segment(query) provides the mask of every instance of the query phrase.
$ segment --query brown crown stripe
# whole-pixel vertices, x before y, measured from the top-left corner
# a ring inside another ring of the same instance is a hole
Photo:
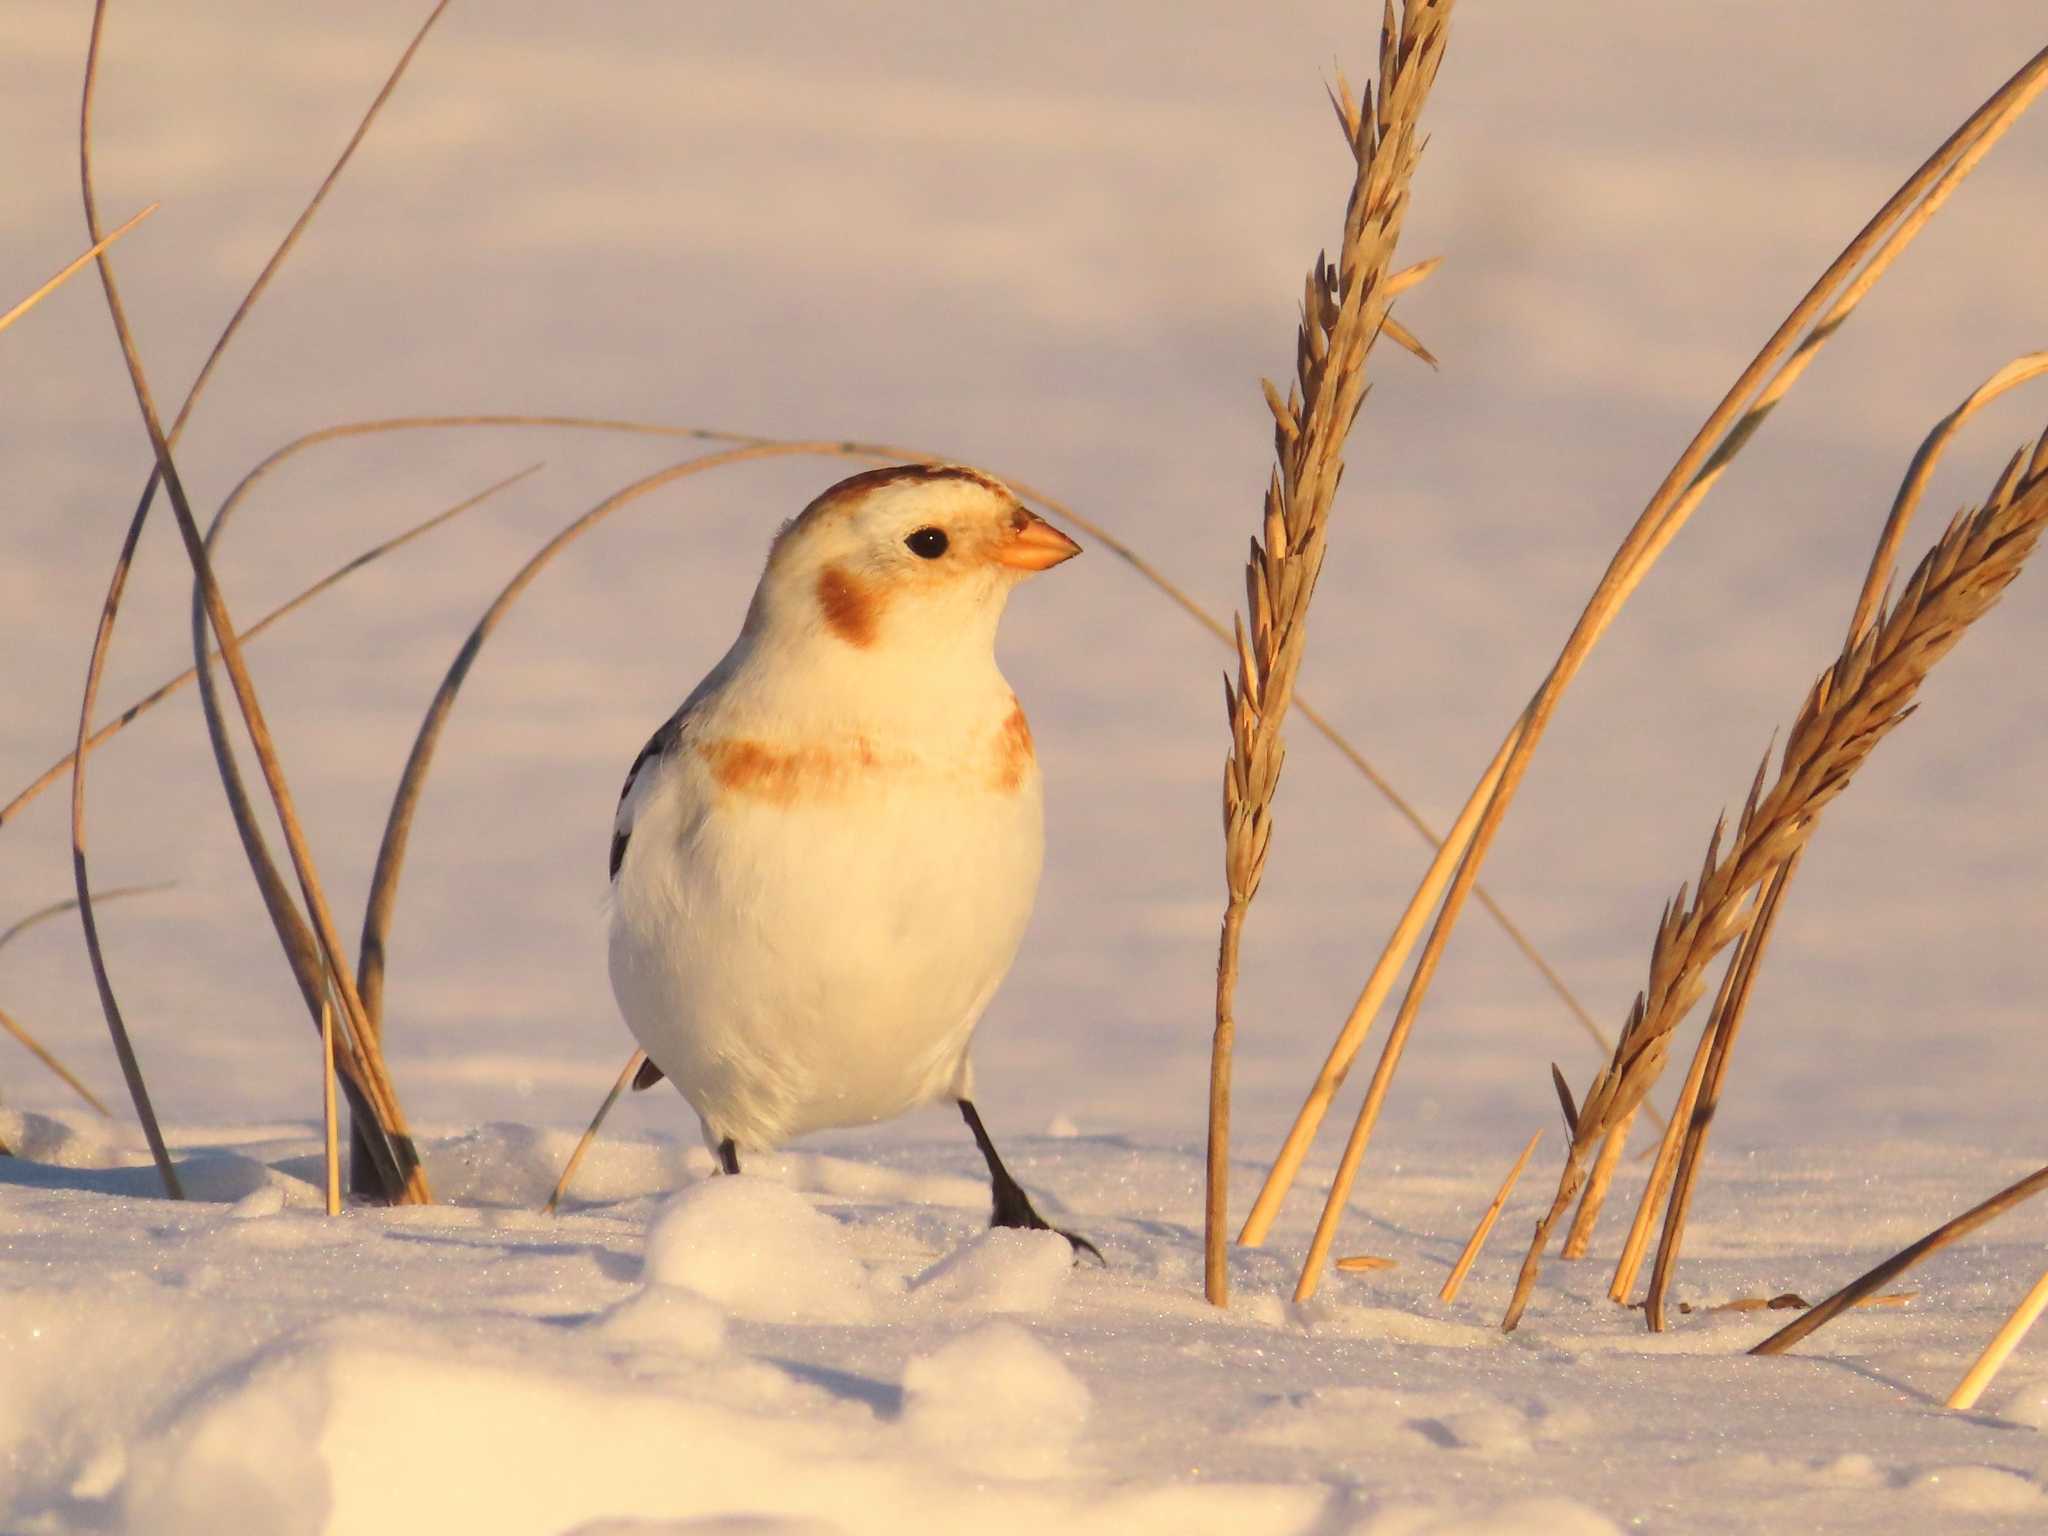
[[[961,480],[1004,495],[1010,495],[1009,489],[992,477],[972,468],[956,465],[906,465],[886,467],[857,473],[829,487],[811,502],[800,516],[806,517],[825,510],[828,506],[857,500],[872,492],[894,484]]]

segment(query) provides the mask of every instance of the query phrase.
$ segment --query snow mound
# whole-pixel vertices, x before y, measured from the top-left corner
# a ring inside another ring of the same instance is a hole
[[[662,1285],[651,1285],[590,1321],[592,1331],[609,1342],[700,1358],[715,1356],[724,1343],[725,1327],[724,1317],[709,1301],[690,1291]]]
[[[741,1514],[678,1520],[602,1520],[577,1526],[563,1536],[845,1536],[843,1527],[816,1520],[761,1515]]]
[[[22,1161],[76,1169],[110,1169],[124,1166],[134,1161],[134,1139],[120,1122],[69,1111],[48,1114],[0,1108],[0,1136]]]
[[[1931,1468],[1913,1479],[1909,1490],[1929,1497],[1947,1509],[1982,1514],[2011,1512],[2034,1507],[2041,1499],[2041,1490],[2030,1478],[2003,1468],[1981,1465],[1955,1465]]]
[[[328,1471],[319,1454],[318,1437],[327,1406],[323,1381],[289,1353],[225,1372],[205,1387],[157,1432],[143,1437],[131,1452],[121,1502],[125,1531],[143,1536],[218,1536],[224,1510],[234,1510],[236,1528],[285,1536],[317,1536],[326,1529],[331,1495]]]
[[[690,1188],[669,1203],[648,1231],[643,1274],[650,1285],[683,1287],[710,1299],[740,1318],[773,1322],[854,1323],[868,1320],[874,1312],[870,1278],[837,1224],[788,1187],[745,1174],[712,1178]]]
[[[976,1473],[1013,1477],[1048,1477],[1070,1470],[1072,1447],[1089,1413],[1089,1390],[1060,1360],[1017,1325],[999,1321],[974,1330],[909,1363],[904,1371],[904,1426],[914,1439]]]
[[[914,1299],[934,1301],[965,1310],[989,1312],[1039,1312],[1052,1306],[1074,1266],[1070,1242],[1056,1232],[1013,1229],[992,1229],[980,1234],[911,1280],[910,1291]]]
[[[2048,1430],[2048,1378],[2025,1385],[2009,1399],[2000,1412],[2000,1416],[2011,1421],[2027,1425],[2038,1430]]]
[[[1361,1528],[1360,1536],[1621,1536],[1620,1527],[1583,1503],[1567,1497],[1538,1497],[1507,1502],[1486,1508],[1450,1513],[1437,1509],[1410,1507],[1391,1509]]]

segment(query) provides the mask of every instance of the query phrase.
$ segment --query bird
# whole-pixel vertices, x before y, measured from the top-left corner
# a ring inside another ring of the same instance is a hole
[[[738,1174],[741,1154],[770,1151],[812,1131],[874,1124],[946,1098],[954,1101],[989,1169],[993,1227],[1056,1231],[1099,1261],[1094,1243],[1046,1223],[1003,1163],[973,1100],[972,1033],[1013,963],[1035,901],[1044,857],[1043,788],[1029,721],[993,655],[998,622],[1019,583],[1081,553],[1079,544],[1030,511],[1000,479],[960,464],[893,466],[856,474],[827,488],[776,533],[737,640],[634,758],[619,800],[611,838],[608,971],[620,1013],[645,1054],[636,1089],[668,1079],[692,1108],[723,1173]]]

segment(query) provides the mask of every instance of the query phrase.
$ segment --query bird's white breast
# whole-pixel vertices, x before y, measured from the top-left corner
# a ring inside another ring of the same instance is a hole
[[[874,1122],[943,1095],[967,1093],[966,1051],[973,1027],[1013,960],[1033,903],[1043,852],[1041,781],[1021,711],[989,663],[986,680],[916,716],[864,721],[857,712],[807,711],[803,731],[775,732],[786,711],[748,712],[711,701],[691,715],[674,751],[650,762],[626,797],[632,829],[614,887],[609,965],[623,1013],[641,1044],[705,1119],[708,1133],[748,1148],[772,1146],[809,1130]],[[747,699],[742,677],[725,692]]]

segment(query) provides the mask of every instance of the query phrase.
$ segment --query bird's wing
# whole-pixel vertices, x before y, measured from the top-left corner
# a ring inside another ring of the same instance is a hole
[[[631,834],[636,813],[650,791],[655,774],[679,741],[695,702],[694,696],[655,731],[636,757],[626,776],[615,817],[609,860],[609,878],[616,881]]]

